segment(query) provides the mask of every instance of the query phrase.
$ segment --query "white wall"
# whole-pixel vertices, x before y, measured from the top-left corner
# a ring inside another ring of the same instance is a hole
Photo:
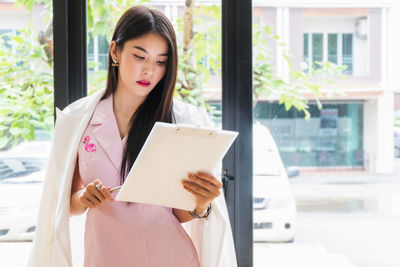
[[[354,33],[355,17],[343,16],[315,16],[309,17],[305,16],[304,19],[304,31],[307,32],[349,32]]]
[[[399,31],[400,19],[400,5],[388,10],[388,19],[387,23],[388,29],[388,38],[387,42],[388,56],[387,68],[388,72],[387,81],[387,89],[390,91],[395,91],[400,92],[400,77],[399,73],[400,51],[400,35]]]
[[[394,118],[394,96],[393,92],[385,91],[382,97],[379,97],[377,101],[377,113],[379,119],[377,125],[377,148],[376,157],[377,155],[376,164],[376,173],[392,173],[394,170],[394,124],[393,126]]]
[[[356,76],[367,76],[370,74],[369,63],[370,61],[369,42],[372,35],[368,32],[367,34],[367,38],[363,39],[359,38],[355,33],[354,35],[353,42],[353,50],[354,64],[353,75]],[[356,23],[355,20],[354,23]]]
[[[26,26],[29,22],[31,18],[31,16],[30,12],[26,11],[20,11],[16,10],[16,11],[11,10],[7,10],[3,11],[0,11],[0,29],[20,29]]]
[[[393,92],[385,91],[384,94],[376,99],[366,101],[364,105],[364,140],[365,162],[365,166],[368,171],[372,173],[392,173],[394,170],[394,145],[393,130],[394,103]]]

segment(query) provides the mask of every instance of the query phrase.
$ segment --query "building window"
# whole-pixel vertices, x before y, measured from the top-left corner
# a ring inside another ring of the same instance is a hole
[[[328,34],[328,61],[333,63],[338,64],[338,38],[337,34]]]
[[[308,44],[309,40],[308,39],[309,35],[307,34],[303,34],[303,48],[304,46],[303,53],[303,61],[307,63],[305,68],[304,70],[305,72],[309,72],[309,63],[308,65],[309,57],[309,53]]]
[[[347,66],[347,67],[344,73],[350,75],[354,74],[353,73],[353,34],[343,34],[342,37],[342,57],[343,59],[342,64]]]
[[[317,33],[313,33],[312,36],[312,44],[311,48],[312,52],[312,60],[314,70],[319,68],[319,65],[314,63],[317,62],[321,62],[324,60],[323,55],[323,34]]]
[[[343,65],[347,66],[346,71],[345,69],[344,74],[353,75],[353,33],[303,33],[304,42],[303,40],[304,50],[304,60],[306,63],[306,67],[305,71],[311,73],[311,65],[312,63],[313,69],[317,69],[321,67],[315,62],[321,62],[328,61],[339,65]]]
[[[309,103],[309,109],[311,116],[310,120],[305,120],[303,114],[293,108],[287,111],[284,106],[276,102],[258,101],[254,109],[254,121],[268,127],[278,147],[283,162],[285,167],[296,166],[307,168],[324,168],[331,167],[360,168],[364,167],[363,125],[364,107],[363,102],[336,102],[338,103],[327,102],[323,103],[323,108],[319,109],[317,104],[313,103]],[[212,109],[211,115],[212,119],[217,125],[221,125],[221,111],[222,107],[220,102],[210,102]]]
[[[254,120],[268,127],[279,149],[283,161],[286,167],[291,166],[295,166],[315,168],[336,167],[352,167],[359,168],[364,166],[363,137],[363,102],[353,102],[323,103],[323,108],[319,109],[317,105],[312,103],[308,104],[311,117],[308,121],[304,119],[304,115],[293,109],[286,111],[285,107],[275,102],[271,103],[269,102],[259,101],[255,107],[254,114]]]

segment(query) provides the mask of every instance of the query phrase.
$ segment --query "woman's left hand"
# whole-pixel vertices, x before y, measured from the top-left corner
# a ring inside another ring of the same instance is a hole
[[[196,213],[200,214],[204,212],[212,201],[221,194],[222,183],[218,180],[212,175],[208,173],[202,172],[198,172],[195,174],[191,173],[187,175],[189,180],[182,180],[182,183],[185,189],[195,195],[196,199],[196,207],[195,209]]]

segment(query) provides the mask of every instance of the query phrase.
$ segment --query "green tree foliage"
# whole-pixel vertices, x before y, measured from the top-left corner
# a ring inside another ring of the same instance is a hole
[[[205,99],[201,96],[205,85],[209,80],[211,75],[221,75],[221,11],[219,6],[214,5],[210,6],[205,5],[195,8],[194,25],[193,46],[192,51],[184,52],[182,43],[178,42],[179,54],[178,74],[175,95],[185,101],[197,105],[206,105]],[[195,64],[191,66],[186,65],[186,59],[193,51],[195,58]],[[180,34],[183,30],[183,17],[177,19],[177,30]]]
[[[11,47],[1,43],[0,109],[1,127],[0,148],[9,147],[19,142],[23,139],[31,140],[35,139],[35,129],[43,129],[51,131],[53,122],[53,89],[52,66],[52,51],[47,48],[52,48],[52,39],[45,39],[45,45],[39,45],[40,36],[32,36],[30,28],[20,31],[21,35],[13,36],[9,35]],[[332,83],[333,77],[340,76],[344,68],[328,62],[318,64],[322,67],[312,71],[312,75],[296,69],[292,66],[290,51],[270,27],[254,25],[253,36],[253,46],[254,100],[267,99],[274,95],[288,109],[293,107],[304,112],[305,116],[309,117],[307,100],[304,96],[305,92],[312,93],[317,101],[321,94],[321,82]],[[216,5],[200,5],[195,10],[194,22],[193,46],[192,50],[184,52],[180,39],[178,38],[179,55],[179,67],[176,88],[176,96],[196,105],[207,105],[203,96],[204,86],[213,75],[221,76],[221,7]],[[111,40],[112,30],[121,14],[130,6],[145,3],[149,0],[115,0],[111,1],[95,0],[88,0],[87,20],[88,32],[91,36],[105,36],[106,40]],[[280,47],[284,58],[289,68],[289,77],[284,78],[277,75],[273,65],[273,57],[269,47],[272,41]],[[17,0],[16,5],[25,5],[30,11],[36,4],[43,4],[45,8],[44,13],[46,28],[52,27],[52,0]],[[89,72],[89,86],[90,92],[104,88],[107,73],[103,70]],[[176,26],[179,38],[183,29],[183,18],[178,18]],[[186,59],[190,53],[194,53],[195,63],[190,66],[185,65]],[[89,67],[95,67],[95,62],[88,62]],[[315,82],[315,76],[320,76],[320,83]]]
[[[54,123],[54,117],[53,62],[52,53],[46,55],[46,48],[52,45],[52,38],[47,45],[41,45],[38,41],[44,31],[36,35],[34,28],[30,25],[24,29],[20,29],[17,35],[10,33],[2,35],[0,41],[0,150],[9,148],[23,140],[36,140],[36,131],[41,130],[51,133]],[[120,0],[111,1],[93,0],[88,0],[88,31],[94,35],[105,34],[109,39],[112,34],[111,30],[114,26],[121,13],[130,6],[149,1],[147,0],[138,1]],[[35,5],[44,4],[44,9],[43,15],[46,28],[52,27],[52,0],[16,0],[15,6],[24,6],[31,11]],[[104,83],[106,74],[95,74],[89,79],[94,83]]]
[[[53,80],[52,69],[47,62],[45,53],[43,47],[38,43],[37,38],[31,35],[31,27],[19,31],[18,35],[5,34],[1,36],[0,41],[0,139],[0,149],[10,147],[22,140],[35,140],[35,129],[39,129],[50,131],[54,122],[53,115]]]

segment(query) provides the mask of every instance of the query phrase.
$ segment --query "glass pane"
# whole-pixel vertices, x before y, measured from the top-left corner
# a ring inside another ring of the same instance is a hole
[[[338,63],[338,43],[337,34],[328,34],[328,61],[329,61],[336,64]]]
[[[343,56],[343,65],[347,66],[347,68],[345,71],[345,73],[351,75],[353,72],[353,34],[343,34],[342,37],[342,49],[343,53],[342,58]]]
[[[0,151],[0,266],[26,266],[34,234],[45,171],[47,167],[54,121],[53,110],[53,47],[51,11],[51,1],[43,1],[47,3],[36,4],[31,7],[23,6],[17,7],[22,1],[0,1]]]
[[[396,35],[396,31],[380,21],[396,9],[358,7],[352,8],[340,5],[333,8],[311,8],[298,4],[296,8],[289,8],[283,4],[272,7],[258,2],[253,6],[253,14],[263,14],[252,24],[256,30],[259,20],[272,28],[275,39],[265,33],[265,39],[254,40],[253,80],[254,90],[253,136],[254,178],[253,202],[254,214],[254,266],[379,266],[388,267],[400,265],[400,257],[395,248],[400,235],[396,225],[400,222],[399,193],[400,161],[395,157],[396,140],[399,131],[393,132],[393,125],[399,125],[398,120],[393,121],[394,114],[400,114],[398,102],[394,105],[392,89],[385,85],[376,87],[378,82],[391,72],[381,68],[381,60],[398,61],[397,53],[383,52],[380,44],[389,42],[391,34]],[[263,66],[258,58],[260,46],[266,44],[265,54],[271,51],[275,60],[265,60]],[[323,62],[321,67],[313,66],[313,71],[304,72],[304,62],[309,58]],[[341,65],[346,65],[346,79],[341,78]],[[382,93],[372,96],[373,88],[378,89]],[[270,72],[259,72],[259,65]],[[289,52],[292,56],[290,61],[284,56]],[[340,76],[333,75],[338,69]],[[318,101],[313,96],[315,92],[318,96]]]
[[[312,54],[313,68],[316,69],[320,68],[321,67],[317,64],[315,64],[316,61],[321,62],[323,61],[323,34],[315,33],[313,33],[312,36]]]
[[[283,162],[285,166],[298,166],[303,167],[322,166],[347,166],[352,167],[363,166],[363,155],[362,151],[363,131],[363,125],[358,123],[363,116],[363,103],[335,104],[326,103],[321,110],[317,105],[310,103],[309,109],[311,114],[310,120],[304,120],[304,115],[296,110],[286,111],[284,106],[277,103],[270,103],[258,102],[255,108],[254,115],[256,120],[260,121],[269,128],[273,136],[280,137],[275,140],[278,146]]]
[[[309,35],[308,33],[304,33],[303,36],[303,52],[304,56],[303,58],[304,62],[306,65],[305,70],[304,70],[306,73],[309,72],[310,66],[309,48]]]

